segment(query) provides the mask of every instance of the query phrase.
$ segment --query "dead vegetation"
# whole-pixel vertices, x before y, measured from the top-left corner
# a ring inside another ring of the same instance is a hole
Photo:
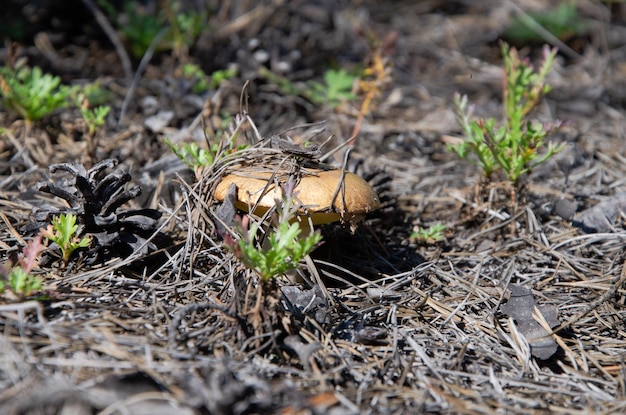
[[[89,265],[88,256],[64,266],[54,259],[43,263],[37,273],[44,278],[46,299],[0,303],[0,412],[9,414],[92,413],[210,414],[485,413],[618,413],[625,412],[626,280],[623,219],[625,182],[626,8],[623,3],[580,1],[575,4],[590,24],[587,34],[569,39],[549,80],[554,89],[535,114],[541,120],[571,120],[553,139],[567,144],[567,149],[525,178],[525,195],[512,207],[508,185],[494,182],[476,192],[480,171],[447,151],[444,143],[459,135],[451,102],[454,91],[468,93],[482,115],[498,116],[502,70],[496,42],[513,14],[546,6],[540,2],[399,1],[393,2],[216,2],[211,21],[215,29],[204,32],[186,55],[156,54],[134,81],[126,78],[114,51],[68,32],[56,37],[54,27],[41,32],[35,45],[16,52],[69,78],[99,79],[113,94],[113,109],[97,141],[85,141],[76,111],[65,109],[30,127],[0,109],[0,251],[2,262],[15,260],[25,243],[23,227],[33,223],[32,208],[68,205],[37,190],[37,183],[49,181],[48,165],[76,160],[88,166],[115,157],[144,193],[128,203],[128,209],[157,208],[163,215],[156,231],[171,238],[169,244]],[[297,167],[302,155],[258,144],[286,130],[296,143],[320,143],[327,163],[354,171],[374,184],[383,205],[353,233],[337,224],[323,227],[324,242],[297,272],[263,285],[222,243],[213,191],[224,172],[245,164],[259,164],[259,154]],[[316,106],[301,96],[288,95],[259,74],[261,65],[295,83],[320,77],[331,56],[338,66],[356,66],[372,58],[372,37],[386,47],[393,71],[360,124],[362,101],[335,108]],[[238,116],[227,133],[241,132],[240,140],[258,146],[196,176],[165,147],[163,138],[204,143],[204,134],[217,134],[222,113]],[[208,74],[234,63],[240,72],[208,95],[198,96],[175,74],[176,60],[198,60]],[[448,225],[442,242],[420,243],[409,236],[414,228],[439,222]],[[358,131],[353,145],[330,155],[330,150],[350,139]],[[531,56],[540,45],[530,44],[522,50]]]

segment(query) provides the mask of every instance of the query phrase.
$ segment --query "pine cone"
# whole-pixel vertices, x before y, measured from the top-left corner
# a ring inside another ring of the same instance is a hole
[[[138,251],[143,254],[158,249],[153,242],[145,243],[148,238],[154,234],[161,212],[154,209],[124,210],[120,207],[141,194],[141,188],[135,185],[125,191],[125,186],[131,179],[130,173],[118,168],[105,175],[105,170],[113,168],[117,165],[117,160],[107,159],[86,170],[84,166],[74,163],[62,163],[49,166],[50,173],[54,174],[60,171],[68,172],[72,177],[60,179],[53,183],[38,183],[39,190],[66,200],[70,206],[60,208],[49,205],[34,208],[31,216],[34,222],[27,228],[38,229],[47,226],[53,218],[62,214],[73,214],[77,216],[78,229],[77,236],[81,237],[90,235],[94,241],[84,257],[89,262],[94,262],[98,259],[103,260],[117,256],[124,257]]]

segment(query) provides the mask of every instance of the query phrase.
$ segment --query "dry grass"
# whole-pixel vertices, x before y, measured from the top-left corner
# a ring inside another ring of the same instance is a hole
[[[0,304],[0,412],[9,414],[90,413],[280,413],[284,414],[405,413],[511,414],[544,413],[620,413],[626,411],[624,351],[626,347],[625,232],[619,221],[611,232],[586,233],[550,211],[554,202],[562,197],[578,202],[579,212],[625,189],[623,92],[619,95],[624,61],[623,20],[612,25],[600,20],[580,60],[561,64],[551,81],[556,90],[537,116],[574,120],[556,139],[570,143],[570,148],[529,176],[526,195],[514,209],[507,201],[508,191],[500,187],[476,197],[477,170],[445,151],[445,136],[458,134],[450,118],[452,90],[470,91],[485,113],[496,114],[499,76],[488,34],[504,23],[494,18],[509,10],[498,2],[468,7],[464,15],[446,14],[436,2],[400,2],[396,15],[372,5],[329,11],[314,4],[298,12],[295,5],[268,14],[268,5],[253,6],[222,27],[200,53],[222,46],[225,39],[239,39],[242,54],[253,53],[242,44],[252,36],[273,40],[279,28],[294,30],[283,46],[308,47],[299,41],[317,32],[301,23],[314,21],[313,29],[328,28],[324,16],[335,19],[335,32],[318,31],[323,50],[305,49],[304,62],[293,67],[315,70],[324,60],[325,49],[363,53],[364,41],[339,23],[350,20],[382,32],[394,30],[399,33],[393,82],[362,129],[347,166],[381,183],[385,206],[353,234],[337,225],[323,228],[325,244],[303,264],[299,275],[317,288],[282,277],[265,286],[224,247],[218,234],[212,189],[223,174],[244,165],[296,163],[295,158],[261,140],[289,127],[326,119],[324,135],[318,125],[292,131],[296,140],[335,138],[324,151],[350,136],[358,106],[335,112],[285,97],[264,82],[251,83],[249,111],[233,123],[241,138],[257,145],[219,163],[194,180],[178,163],[166,158],[137,108],[121,131],[111,132],[101,139],[99,157],[116,155],[148,191],[143,203],[166,212],[159,230],[173,237],[174,246],[145,258],[135,255],[93,267],[77,263],[65,268],[46,263],[41,269],[51,299]],[[72,160],[74,152],[66,139],[51,140],[45,129],[24,130],[17,126],[0,146],[0,251],[3,261],[14,257],[25,240],[20,228],[28,222],[31,209],[44,198],[32,190],[32,185],[46,177],[47,162]],[[537,304],[556,306],[560,325],[550,332],[560,350],[546,362],[535,358],[517,323],[502,312],[511,283],[531,289]],[[163,134],[189,137],[202,128],[194,119],[209,120],[221,111],[238,114],[240,85],[233,81],[196,113],[179,119],[184,128],[172,128]],[[419,244],[409,236],[413,226],[439,222],[449,225],[444,242]],[[164,86],[161,79],[151,78],[141,85],[147,95]],[[605,11],[608,5],[580,2],[588,13]],[[595,36],[608,40],[604,49],[594,47]],[[327,161],[341,166],[343,150]],[[381,168],[394,178],[389,182],[375,171]],[[225,6],[218,19],[236,11]],[[255,68],[243,68],[242,79]]]

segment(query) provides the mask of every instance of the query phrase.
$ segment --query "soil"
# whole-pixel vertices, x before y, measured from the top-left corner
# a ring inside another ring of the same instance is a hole
[[[133,56],[129,39],[108,15],[114,31],[107,34],[90,1],[68,3],[46,0],[30,3],[11,0],[4,11],[4,30],[20,30],[0,51],[5,65],[24,59],[70,84],[99,83],[108,93],[106,123],[90,135],[77,107],[71,105],[29,124],[8,108],[0,107],[0,260],[8,270],[20,257],[23,248],[58,212],[78,212],[80,235],[93,235],[92,245],[64,261],[50,244],[31,273],[43,279],[44,288],[22,298],[6,288],[0,300],[0,414],[200,414],[621,413],[625,406],[626,299],[623,213],[626,209],[626,3],[578,0],[574,3],[585,30],[531,41],[506,36],[515,16],[546,12],[549,2],[527,1],[218,1],[180,2],[181,10],[208,11],[203,29],[182,47],[165,46],[143,56]],[[214,200],[212,191],[223,174],[246,167],[305,169],[320,156],[325,163],[352,171],[371,182],[382,204],[354,229],[337,223],[320,226],[324,242],[297,270],[264,283],[227,248],[229,233],[238,230],[228,219],[228,206]],[[531,117],[542,122],[566,121],[548,140],[565,148],[514,186],[497,175],[485,180],[479,167],[449,151],[446,144],[463,137],[454,117],[454,93],[467,94],[476,116],[501,118],[503,68],[499,41],[510,41],[528,60],[539,61],[543,44],[558,46],[559,54],[548,81],[553,88]],[[356,98],[336,105],[286,91],[285,85],[304,87],[311,81],[322,82],[329,67],[355,71],[379,64],[387,71],[369,78],[377,93],[361,121],[358,117],[367,92],[355,88]],[[252,145],[240,154],[193,173],[164,143],[196,142],[201,148],[217,136]],[[186,63],[196,63],[207,74],[231,68],[236,75],[199,93],[181,71]],[[419,239],[413,232],[441,223],[446,226],[441,238]],[[311,147],[276,146],[276,138],[290,144],[317,143],[322,155],[312,154]],[[60,188],[81,197],[75,204],[62,199]],[[144,1],[145,12],[156,11],[162,3]],[[124,18],[130,16],[119,1],[110,3]],[[48,168],[56,163],[76,163],[56,171]]]

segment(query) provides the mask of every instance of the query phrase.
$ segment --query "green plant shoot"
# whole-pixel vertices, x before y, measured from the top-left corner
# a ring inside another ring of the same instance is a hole
[[[9,273],[9,286],[14,293],[21,297],[27,297],[33,293],[41,290],[42,286],[42,278],[32,275],[20,266],[15,266]]]
[[[504,32],[505,37],[514,41],[527,43],[544,39],[541,34],[536,31],[535,26],[538,25],[545,29],[560,40],[568,40],[575,36],[582,35],[588,32],[588,25],[577,10],[576,4],[572,3],[563,3],[554,8],[544,10],[537,12],[525,14],[518,14],[514,16],[509,27]]]
[[[18,264],[8,269],[0,264],[0,294],[4,294],[7,288],[11,290],[18,298],[26,297],[42,289],[43,285],[43,281],[40,277],[32,275],[31,271],[38,265],[41,253],[45,247],[42,243],[41,235],[36,237],[27,243],[18,259]]]
[[[197,10],[185,11],[181,10],[181,2],[171,1],[166,1],[162,3],[169,26],[166,41],[171,44],[171,48],[177,56],[181,56],[183,50],[187,50],[193,43],[201,32],[206,26],[208,18],[207,12]]]
[[[139,58],[143,56],[158,35],[163,34],[156,47],[156,51],[173,50],[180,57],[183,49],[190,47],[207,24],[209,14],[205,11],[193,10],[189,11],[181,10],[181,2],[168,0],[160,3],[158,8],[153,11],[133,1],[127,0],[123,1],[123,13],[118,13],[113,3],[108,0],[98,0],[99,4],[111,18],[113,22],[117,25],[133,56]]]
[[[62,85],[59,77],[43,73],[39,67],[29,68],[23,61],[17,63],[15,68],[7,66],[0,67],[0,97],[3,105],[13,110],[29,122],[38,120],[48,115],[58,108],[65,107],[70,102],[70,96],[76,88]]]
[[[75,250],[79,248],[87,248],[92,240],[88,237],[80,238],[76,236],[78,225],[76,225],[76,216],[72,214],[63,214],[54,218],[51,225],[46,228],[41,230],[41,235],[58,245],[61,251],[64,262],[67,261]]]
[[[211,75],[211,89],[217,89],[221,84],[227,80],[232,78],[237,75],[237,69],[231,68],[232,69],[215,70]]]
[[[253,270],[260,276],[262,281],[266,282],[289,271],[298,267],[300,261],[308,255],[318,244],[323,239],[319,232],[312,232],[304,237],[300,237],[302,230],[299,223],[295,218],[296,209],[293,205],[293,199],[288,190],[283,197],[282,203],[278,207],[277,227],[269,231],[268,248],[260,247],[256,238],[262,223],[256,222],[248,227],[250,216],[244,216],[239,222],[238,230],[242,235],[237,243],[228,234],[224,239],[226,246],[231,249],[243,264],[248,268]]]
[[[310,82],[308,92],[308,96],[315,104],[329,103],[333,108],[345,101],[351,101],[357,98],[352,91],[356,77],[350,74],[346,71],[342,69],[337,70],[329,69],[324,74],[324,84],[316,82]]]
[[[297,84],[284,77],[274,74],[269,69],[261,67],[260,74],[278,86],[283,93],[291,95],[296,95],[301,96],[309,100],[314,104],[319,106],[324,105],[329,105],[334,108],[343,102],[356,100],[356,96],[352,91],[355,81],[358,77],[349,73],[343,69],[336,70],[332,69],[327,70],[324,74],[324,83],[313,81],[304,84]]]
[[[199,147],[197,143],[186,143],[178,144],[172,143],[169,139],[165,139],[165,143],[168,148],[191,169],[195,172],[198,178],[203,169],[213,165],[222,158],[248,147],[246,144],[234,145],[235,137],[232,138],[225,147],[222,142],[209,144],[207,149]]]
[[[504,125],[497,127],[494,118],[474,120],[470,119],[473,111],[468,105],[467,97],[455,93],[454,100],[456,116],[465,136],[463,141],[448,148],[462,158],[471,160],[470,155],[476,156],[477,160],[472,161],[483,169],[484,174],[488,179],[496,170],[502,170],[509,181],[517,184],[521,176],[530,172],[533,168],[549,159],[561,150],[563,146],[549,143],[546,149],[545,138],[562,126],[560,121],[550,125],[546,125],[526,119],[529,114],[549,91],[551,87],[544,81],[552,67],[557,51],[545,47],[543,53],[543,62],[536,71],[530,63],[521,59],[515,49],[503,43],[502,50],[505,66],[505,85],[503,93],[504,115]]]
[[[198,167],[204,167],[212,165],[214,163],[215,157],[219,149],[219,144],[212,144],[210,148],[200,148],[196,142],[178,144],[172,143],[169,139],[165,139],[165,143],[168,148],[191,169],[194,170]]]
[[[447,228],[445,224],[437,223],[426,228],[421,227],[417,230],[411,233],[411,238],[417,239],[424,242],[431,243],[438,242],[444,239],[444,234]]]
[[[200,67],[198,64],[188,63],[182,66],[183,77],[188,80],[192,82],[192,90],[195,94],[199,94],[208,90],[209,90],[209,82],[208,77]]]
[[[99,106],[91,109],[86,105],[81,105],[80,110],[82,116],[86,123],[88,127],[88,132],[89,136],[93,137],[95,135],[97,128],[103,126],[105,123],[105,119],[110,111],[110,106]]]
[[[192,83],[192,91],[197,94],[202,93],[210,89],[216,89],[225,81],[233,77],[237,74],[237,69],[216,70],[209,78],[198,64],[188,63],[182,66],[183,76]]]

